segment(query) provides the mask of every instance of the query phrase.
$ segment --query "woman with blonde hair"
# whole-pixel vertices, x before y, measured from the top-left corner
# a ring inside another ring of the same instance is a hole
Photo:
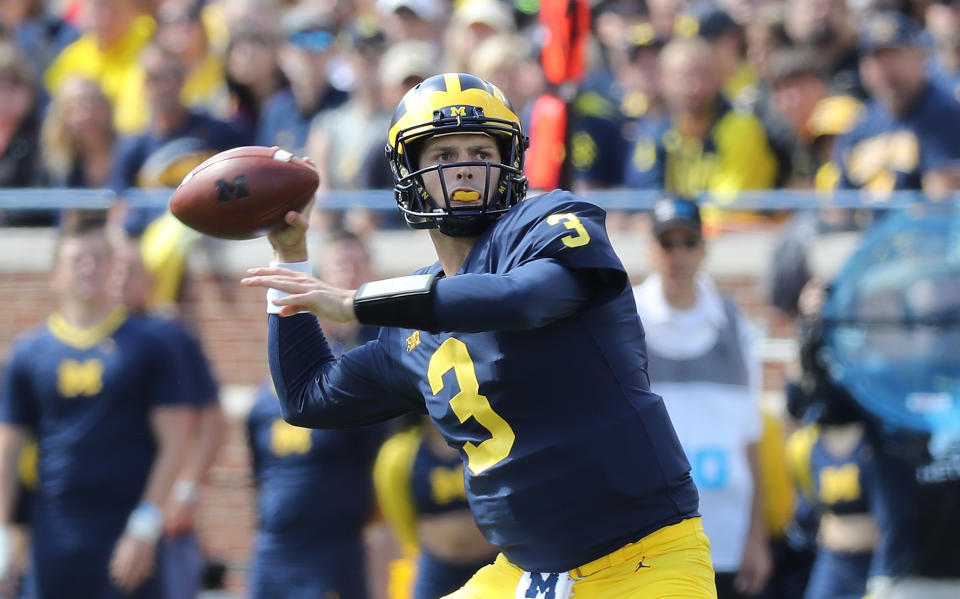
[[[111,173],[113,149],[116,136],[112,121],[112,105],[95,80],[77,76],[67,81],[53,98],[42,126],[41,134],[42,148],[42,160],[52,186],[93,188],[106,186]]]

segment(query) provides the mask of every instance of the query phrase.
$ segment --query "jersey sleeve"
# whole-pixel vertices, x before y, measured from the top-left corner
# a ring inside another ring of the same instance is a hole
[[[307,313],[289,317],[269,316],[268,350],[271,372],[280,402],[282,416],[289,423],[302,427],[330,429],[350,428],[384,421],[408,412],[426,413],[423,399],[414,386],[403,380],[400,369],[387,355],[383,347],[383,335],[334,359],[315,317]]]
[[[195,406],[201,407],[218,402],[218,384],[214,376],[209,362],[204,352],[199,339],[181,323],[173,322],[171,326],[176,330],[172,332],[176,337],[178,349],[176,356],[178,364],[178,369],[182,374],[183,385],[185,394]]]
[[[508,242],[511,248],[512,263],[518,265],[541,259],[549,258],[589,279],[591,284],[610,287],[618,294],[627,283],[626,272],[619,258],[615,253],[608,237],[605,224],[606,214],[604,210],[567,192],[555,191],[536,199],[538,204],[527,211],[516,226],[520,234]]]
[[[0,387],[0,422],[28,428],[33,428],[37,420],[36,405],[25,357],[27,353],[21,346],[14,349],[10,362],[4,370]]]
[[[178,353],[176,346],[168,337],[152,334],[144,338],[145,349],[143,359],[144,363],[141,367],[144,380],[143,388],[146,394],[147,404],[153,407],[180,405],[192,405],[193,401],[186,388],[187,382],[182,375],[182,366],[183,358]]]
[[[438,281],[433,298],[434,324],[437,331],[460,332],[473,332],[535,329],[573,314],[588,303],[592,295],[589,286],[572,271],[551,258],[530,261],[504,274],[468,273]]]

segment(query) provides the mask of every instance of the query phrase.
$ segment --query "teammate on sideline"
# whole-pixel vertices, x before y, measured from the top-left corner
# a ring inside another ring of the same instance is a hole
[[[643,333],[624,268],[607,240],[602,209],[561,190],[523,201],[528,183],[521,172],[527,140],[509,102],[498,88],[472,75],[451,73],[431,77],[409,91],[399,105],[387,136],[399,208],[412,228],[428,229],[440,261],[414,275],[365,284],[358,291],[333,287],[309,275],[305,216],[288,212],[287,227],[270,235],[277,264],[252,270],[243,284],[268,288],[269,358],[285,420],[301,426],[340,428],[380,421],[407,412],[428,412],[446,441],[461,451],[469,503],[483,535],[503,552],[450,598],[571,597],[579,599],[661,597],[715,598],[716,594],[707,540],[697,513],[698,499],[688,464],[661,399],[649,391]],[[378,339],[334,359],[313,316],[384,326]]]
[[[160,598],[159,580],[154,574],[157,541],[163,532],[163,506],[183,460],[194,409],[181,398],[174,350],[141,319],[130,319],[109,286],[114,255],[102,222],[68,221],[57,247],[52,284],[58,296],[58,311],[15,346],[0,394],[0,524],[0,557],[5,557],[5,538],[15,494],[17,457],[27,432],[33,432],[38,444],[38,485],[29,519],[32,547],[32,596],[43,598],[78,596],[93,599],[111,599],[119,597]],[[0,558],[0,582],[6,583],[6,563]]]

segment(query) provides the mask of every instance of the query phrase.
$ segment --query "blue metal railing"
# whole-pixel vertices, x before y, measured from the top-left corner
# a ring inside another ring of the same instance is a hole
[[[702,196],[701,202],[727,209],[754,210],[806,210],[827,207],[870,209],[892,209],[928,200],[922,193],[914,191],[897,191],[881,197],[857,190],[844,190],[827,193],[808,190],[792,190],[779,189],[743,192],[729,196]],[[113,190],[105,189],[24,188],[20,189],[0,189],[0,210],[44,209],[89,209],[104,208],[112,204],[119,196]],[[323,209],[366,208],[376,210],[396,210],[391,190],[339,190],[325,193],[318,198],[317,207]],[[638,211],[650,209],[654,202],[663,195],[659,190],[608,189],[588,191],[583,196],[608,210]],[[133,206],[149,208],[162,208],[166,206],[172,193],[171,189],[131,189],[121,194]],[[950,200],[960,202],[960,191],[951,194]]]

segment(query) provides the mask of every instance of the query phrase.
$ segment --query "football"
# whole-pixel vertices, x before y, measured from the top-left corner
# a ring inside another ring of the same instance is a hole
[[[228,150],[215,155],[200,164],[186,175],[171,197],[169,208],[173,215],[190,228],[213,237],[236,240],[253,238],[262,235],[283,222],[284,215],[290,210],[301,211],[313,197],[319,183],[319,174],[309,163],[278,147],[246,146]]]

